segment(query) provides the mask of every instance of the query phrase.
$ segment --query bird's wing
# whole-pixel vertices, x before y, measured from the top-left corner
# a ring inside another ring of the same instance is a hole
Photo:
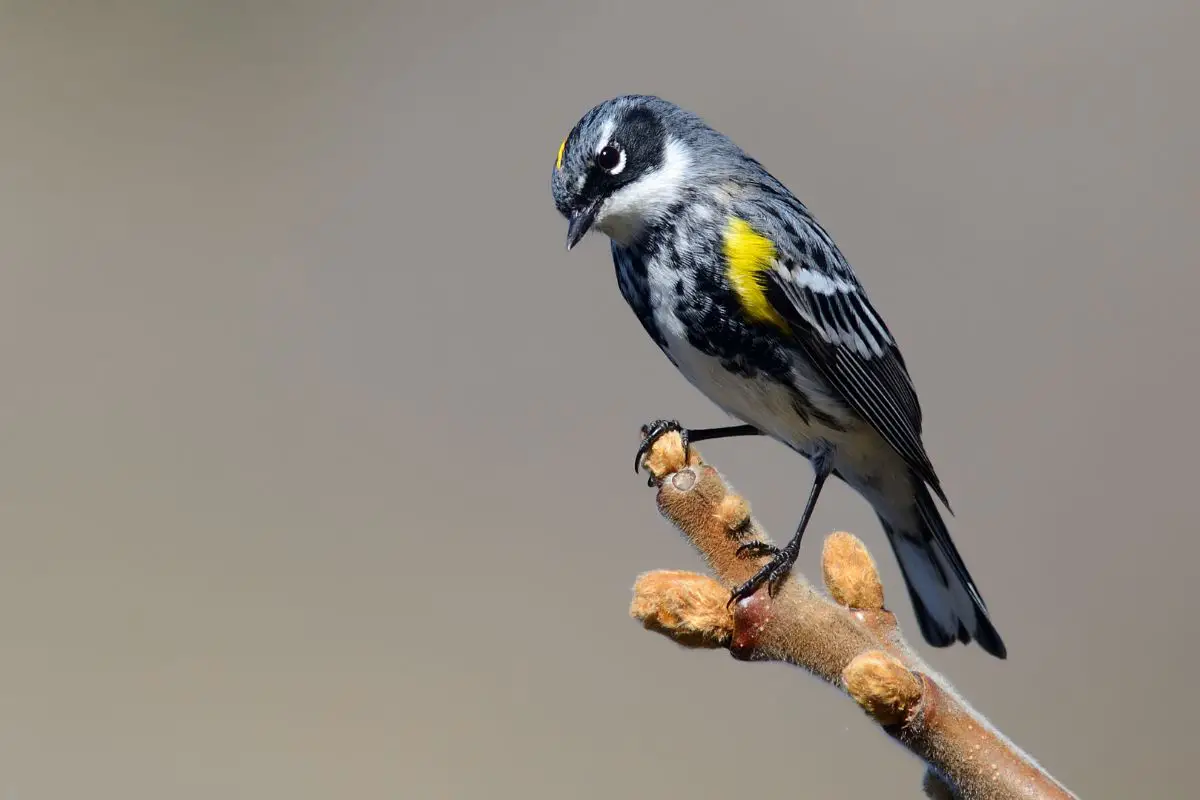
[[[763,287],[767,302],[788,325],[797,347],[845,404],[873,427],[950,508],[921,439],[922,413],[915,389],[895,340],[840,252],[811,216],[798,213],[769,236],[775,245],[774,264],[763,276]]]

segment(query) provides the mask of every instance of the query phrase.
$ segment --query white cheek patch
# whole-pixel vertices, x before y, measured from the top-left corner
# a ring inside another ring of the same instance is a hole
[[[667,140],[663,162],[657,169],[643,175],[610,196],[601,207],[596,219],[596,227],[620,243],[625,243],[648,222],[660,218],[682,198],[691,161],[690,152],[684,144],[676,140]],[[624,159],[618,167],[624,169]]]

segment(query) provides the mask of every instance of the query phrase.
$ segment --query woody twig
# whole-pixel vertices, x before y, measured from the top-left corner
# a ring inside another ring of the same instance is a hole
[[[771,541],[752,516],[748,505],[692,447],[686,456],[678,433],[661,436],[643,462],[657,486],[659,511],[678,527],[705,558],[716,578],[677,570],[644,573],[637,581],[630,613],[647,627],[691,648],[726,648],[736,658],[749,661],[781,661],[797,665],[845,692],[894,739],[927,764],[924,790],[930,798],[1056,800],[1076,797],[1000,733],[941,677],[934,675],[906,643],[891,612],[885,607],[883,589],[873,560],[861,541],[849,533],[830,534],[823,549],[823,576],[828,598],[794,569],[773,596],[765,588],[730,608],[730,589],[745,581],[765,563],[766,556],[747,558],[737,550],[746,543]]]

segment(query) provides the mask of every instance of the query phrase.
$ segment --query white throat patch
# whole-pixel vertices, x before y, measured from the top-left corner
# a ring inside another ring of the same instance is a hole
[[[595,227],[619,244],[628,244],[646,223],[662,217],[682,197],[691,161],[690,151],[682,142],[669,138],[665,147],[663,163],[656,169],[643,175],[635,181],[618,190],[603,203],[596,217]]]

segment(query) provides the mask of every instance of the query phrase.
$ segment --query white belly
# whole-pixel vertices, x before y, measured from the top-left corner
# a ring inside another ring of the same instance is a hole
[[[701,352],[689,343],[677,323],[673,330],[667,315],[657,315],[668,354],[688,381],[728,414],[755,427],[801,454],[810,455],[816,442],[822,440],[833,446],[835,468],[845,480],[879,510],[890,505],[892,498],[909,492],[907,469],[903,461],[869,425],[857,420],[828,395],[826,388],[811,374],[798,367],[793,374],[794,385],[808,397],[810,401],[842,422],[845,430],[828,427],[810,415],[806,419],[795,406],[793,391],[767,376],[748,378],[726,370],[718,359]]]
[[[816,433],[800,416],[794,407],[792,395],[779,383],[760,376],[751,378],[740,376],[726,370],[717,359],[701,352],[685,341],[668,339],[670,356],[687,380],[727,413],[791,445],[798,445],[815,437]]]
[[[659,320],[668,355],[688,381],[728,414],[753,426],[803,453],[816,438],[828,438],[833,432],[811,419],[806,421],[797,409],[793,392],[777,381],[765,376],[747,377],[731,372],[722,365],[719,359],[704,353],[694,347],[682,332],[666,320]],[[798,386],[811,397],[824,392],[798,375]]]

